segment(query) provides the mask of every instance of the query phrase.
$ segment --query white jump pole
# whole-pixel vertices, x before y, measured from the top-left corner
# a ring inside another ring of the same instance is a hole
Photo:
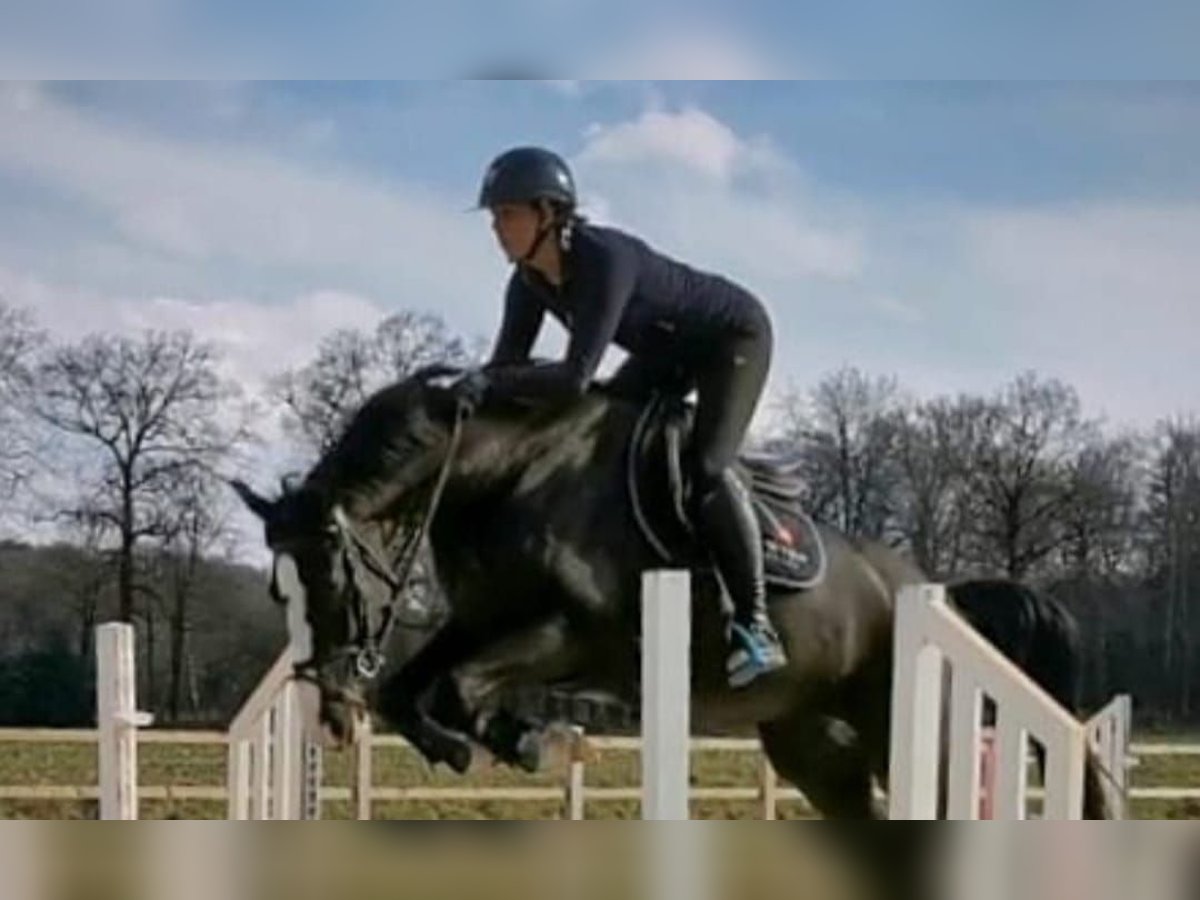
[[[96,627],[97,680],[96,684],[100,796],[100,818],[106,820],[134,820],[138,818],[138,799],[137,728],[151,724],[152,718],[148,713],[138,712],[136,704],[135,643],[133,625],[125,623],[107,623]]]
[[[658,821],[689,820],[690,660],[691,630],[691,606],[690,575],[685,571],[651,571],[643,575],[642,656],[642,774],[643,782],[642,819]]]
[[[705,822],[691,822],[689,806],[691,667],[691,580],[688,571],[655,571],[643,575],[642,688],[643,820],[668,823],[651,830],[645,849],[649,854],[646,871],[646,894],[664,900],[707,900],[713,895],[711,858]]]

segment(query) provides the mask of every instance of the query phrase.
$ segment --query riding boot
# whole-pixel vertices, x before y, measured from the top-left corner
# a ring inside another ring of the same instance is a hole
[[[698,500],[694,513],[696,529],[704,546],[710,554],[735,611],[729,630],[730,652],[727,664],[727,673],[730,687],[742,688],[759,677],[786,666],[785,652],[767,614],[763,555],[760,532],[748,493],[733,473],[727,470],[714,487]]]

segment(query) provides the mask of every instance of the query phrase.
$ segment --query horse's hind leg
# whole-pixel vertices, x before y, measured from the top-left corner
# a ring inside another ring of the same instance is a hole
[[[872,820],[887,818],[874,796],[870,756],[855,730],[843,721],[815,711],[794,712],[783,718],[760,725],[759,729],[764,749],[776,771],[802,791],[818,812],[827,819]]]

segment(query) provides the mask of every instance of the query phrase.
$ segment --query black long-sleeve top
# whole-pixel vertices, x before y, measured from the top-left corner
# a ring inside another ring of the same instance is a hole
[[[717,275],[699,271],[658,252],[639,239],[613,228],[581,223],[574,228],[570,249],[564,256],[564,283],[556,288],[534,270],[519,266],[508,283],[503,320],[489,364],[492,392],[529,399],[565,400],[585,392],[610,342],[653,366],[662,365],[664,372],[697,365],[728,331],[751,324],[767,314],[757,299],[745,289]],[[570,335],[565,357],[555,364],[529,364],[529,355],[548,311],[566,327]]]

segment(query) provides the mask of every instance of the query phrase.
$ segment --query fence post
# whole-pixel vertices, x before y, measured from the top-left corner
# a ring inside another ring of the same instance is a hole
[[[942,654],[938,648],[925,642],[921,624],[928,604],[945,603],[944,589],[933,584],[902,587],[897,598],[895,633],[895,668],[892,699],[892,738],[890,772],[889,818],[895,820],[928,820],[937,818],[939,739],[942,695]]]
[[[571,821],[583,821],[586,815],[585,758],[587,748],[584,728],[574,724],[570,729],[570,735],[565,800],[567,819]]]
[[[107,820],[136,820],[138,816],[138,797],[137,728],[150,725],[153,719],[148,713],[138,712],[136,706],[135,642],[134,629],[131,624],[116,622],[102,624],[96,628],[97,676],[96,690],[99,737],[98,755],[100,790],[99,818]]]
[[[762,752],[760,760],[760,795],[762,806],[763,820],[773,821],[778,819],[778,778],[765,752]]]
[[[643,574],[642,657],[642,775],[643,781],[642,818],[646,820],[676,821],[689,819],[690,681],[691,606],[690,575],[687,571],[652,571]]]
[[[356,760],[354,784],[354,792],[356,808],[356,818],[360,821],[368,821],[372,819],[373,761],[373,727],[368,717],[356,748]]]

